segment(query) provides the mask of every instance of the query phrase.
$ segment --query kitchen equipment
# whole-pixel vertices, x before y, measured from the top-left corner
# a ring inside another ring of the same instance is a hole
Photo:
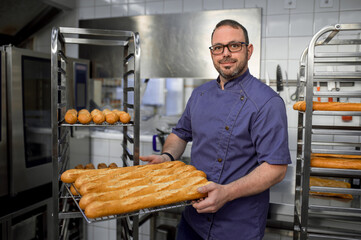
[[[277,65],[276,74],[277,81],[276,79],[277,92],[280,93],[282,90],[283,92],[283,82],[282,71],[280,65]]]
[[[315,97],[327,97],[331,99],[343,97],[353,98],[360,102],[361,96],[360,91],[340,89],[336,82],[357,82],[361,80],[361,73],[354,70],[361,65],[361,52],[343,51],[352,45],[360,45],[360,39],[352,39],[361,32],[361,24],[337,24],[333,26],[327,26],[323,28],[313,36],[307,49],[303,52],[300,62],[300,81],[298,81],[299,101],[306,101],[306,112],[298,112],[297,158],[296,171],[294,221],[294,239],[359,239],[361,235],[361,211],[360,200],[361,192],[360,187],[344,188],[335,188],[310,186],[310,176],[319,176],[331,178],[339,178],[344,181],[351,182],[359,181],[361,174],[360,170],[325,168],[311,167],[311,153],[354,155],[361,155],[359,138],[361,134],[360,126],[342,126],[342,122],[334,124],[332,120],[334,116],[356,116],[360,118],[361,112],[351,111],[313,111],[312,107]],[[327,197],[310,197],[310,191],[319,192],[351,194],[354,199],[345,201]],[[314,83],[318,81],[327,82],[328,89],[337,91],[314,91]],[[325,71],[325,67],[332,66],[329,71]],[[354,68],[348,68],[343,66],[354,66]]]
[[[9,171],[9,193],[13,196],[20,192],[34,188],[51,182],[51,142],[50,95],[51,91],[50,86],[50,59],[49,55],[28,50],[16,48],[12,46],[4,46],[4,51],[6,55],[6,59],[2,64],[6,63],[6,86],[7,94],[6,98],[7,126],[7,132],[8,138],[7,142]]]
[[[6,95],[6,89],[5,66],[5,52],[2,47],[0,50],[0,104],[1,108],[0,113],[0,183],[1,181],[0,188],[0,197],[4,196],[9,194],[8,181],[8,164],[7,141],[7,131],[6,124],[7,126]]]

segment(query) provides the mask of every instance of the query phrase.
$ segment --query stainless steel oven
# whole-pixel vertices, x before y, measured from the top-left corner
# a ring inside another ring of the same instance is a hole
[[[7,101],[7,140],[9,172],[9,189],[10,195],[15,195],[20,192],[34,188],[51,182],[52,177],[51,124],[51,107],[50,103],[51,97],[51,68],[50,55],[23,49],[16,48],[12,46],[5,46],[6,69]]]

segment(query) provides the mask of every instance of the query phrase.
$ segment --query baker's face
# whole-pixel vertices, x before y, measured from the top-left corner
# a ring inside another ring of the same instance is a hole
[[[253,47],[251,44],[247,47],[246,45],[242,45],[242,50],[235,52],[230,52],[228,48],[224,47],[223,53],[217,55],[211,54],[212,59],[214,66],[219,73],[222,81],[228,81],[233,79],[243,74],[247,70],[248,66],[248,61],[252,55]],[[237,28],[237,29],[230,26],[221,26],[215,30],[212,41],[212,46],[219,44],[226,45],[233,42],[245,42],[245,38],[242,29]]]

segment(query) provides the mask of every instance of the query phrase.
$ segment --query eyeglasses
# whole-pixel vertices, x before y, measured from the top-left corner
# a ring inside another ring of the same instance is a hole
[[[211,50],[212,54],[217,55],[222,54],[224,52],[224,48],[227,47],[230,52],[237,52],[242,50],[243,45],[248,46],[248,44],[244,42],[231,42],[225,45],[221,44],[217,44],[210,47],[208,48]]]

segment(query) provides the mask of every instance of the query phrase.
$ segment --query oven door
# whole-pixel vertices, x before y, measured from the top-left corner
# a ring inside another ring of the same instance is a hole
[[[10,46],[6,48],[7,63],[8,121],[8,133],[9,137],[8,141],[10,161],[10,194],[14,195],[19,192],[43,185],[51,182],[52,173],[51,116],[51,68],[50,55],[40,53],[36,53],[28,50],[15,48]]]
[[[0,52],[0,104],[1,108],[0,113],[0,180],[1,184],[0,185],[0,197],[8,195],[8,165],[7,150],[7,140],[6,131],[7,133],[6,124],[6,98],[5,63],[5,53],[1,47]]]

